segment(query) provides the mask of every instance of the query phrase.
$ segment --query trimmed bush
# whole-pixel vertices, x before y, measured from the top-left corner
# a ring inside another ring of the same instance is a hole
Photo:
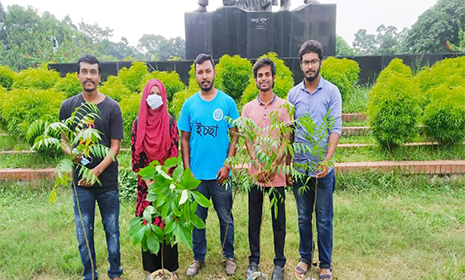
[[[410,140],[418,131],[417,125],[420,114],[420,110],[419,93],[420,89],[417,83],[410,77],[405,76],[405,73],[401,73],[390,68],[386,68],[380,75],[380,77],[370,93],[368,103],[368,118],[373,134],[378,142],[384,147],[389,149],[397,146]]]
[[[124,85],[132,92],[137,92],[144,76],[148,73],[147,70],[148,69],[145,63],[143,62],[133,62],[132,66],[128,69],[129,68],[124,67],[119,71],[118,76],[121,80]]]
[[[14,89],[7,94],[4,102],[0,102],[0,108],[3,117],[7,123],[7,130],[12,135],[20,138],[25,139],[29,126],[34,120],[53,121],[51,122],[58,121],[58,115],[61,104],[65,98],[64,93],[55,91],[50,89],[46,90],[30,89]]]
[[[241,58],[238,54],[232,57],[228,55],[223,55],[220,59],[219,63],[215,67],[216,70],[215,87],[229,95],[237,102],[240,100],[242,94],[251,81],[253,80],[252,65],[246,58]]]
[[[431,88],[441,85],[447,85],[451,87],[463,85],[465,80],[465,56],[460,57],[444,59],[435,63],[432,67],[423,67],[423,69],[416,74],[414,78],[418,81],[421,88],[423,92],[427,92]]]
[[[188,88],[175,93],[173,97],[173,99],[169,107],[168,106],[169,113],[177,119],[178,119],[183,105],[186,99],[187,99],[199,91],[200,91],[200,88],[197,81],[195,77],[195,66],[196,65],[192,64],[189,73],[189,86]]]
[[[431,89],[431,101],[425,108],[423,119],[426,126],[426,134],[433,137],[442,145],[450,146],[462,142],[465,137],[465,87],[457,87],[451,88],[447,85],[441,85]]]
[[[279,59],[276,53],[271,52],[260,57],[261,58],[268,57],[275,62],[276,66],[276,75],[273,90],[278,96],[285,99],[289,91],[294,85],[293,75],[289,68],[285,65],[283,60]],[[242,96],[240,105],[243,106],[247,103],[252,100],[257,96],[259,92],[256,86],[254,78],[252,79],[244,92]]]
[[[8,90],[10,90],[12,87],[16,73],[9,68],[11,67],[5,66],[1,66],[0,64],[0,86]]]
[[[445,59],[436,63],[431,67],[425,67],[415,75],[414,79],[418,82],[422,91],[422,107],[425,108],[430,101],[431,94],[435,91],[434,88],[442,85],[446,85],[450,88],[465,85],[465,57],[459,57],[455,58]]]
[[[16,75],[12,88],[17,89],[25,88],[44,89],[48,89],[52,88],[59,79],[60,78],[59,73],[54,70],[48,70],[41,68],[27,68],[29,69],[23,70]]]
[[[122,98],[121,102],[119,102],[121,108],[123,120],[124,141],[130,145],[132,124],[135,119],[138,115],[139,107],[140,106],[141,94],[131,94]]]
[[[404,77],[411,78],[412,76],[412,72],[410,67],[404,64],[402,60],[398,58],[394,58],[396,59],[392,59],[388,66],[381,71],[378,77],[376,82],[380,82],[387,78],[393,73],[396,73]]]
[[[54,87],[54,90],[59,92],[63,92],[66,94],[66,98],[68,98],[76,95],[82,92],[82,88],[81,84],[78,79],[76,73],[68,73],[64,78],[60,78],[57,82]]]
[[[110,97],[115,100],[115,101],[120,102],[123,98],[132,94],[132,91],[128,89],[119,77],[115,76],[109,76],[107,80],[104,84],[99,90],[102,93]]]
[[[351,92],[352,88],[358,83],[358,75],[360,71],[360,67],[356,61],[350,60],[345,58],[339,59],[332,57],[330,57],[323,61],[321,69],[321,76],[338,87],[340,91],[342,99],[345,99],[347,95]]]
[[[173,99],[168,109],[170,114],[177,119],[178,119],[183,105],[186,99],[187,99],[192,96],[200,90],[195,88],[188,88],[174,94]]]
[[[158,79],[164,84],[166,89],[167,97],[168,102],[171,102],[175,93],[185,88],[185,86],[179,77],[178,73],[174,71],[170,72],[162,71],[154,71],[147,74],[143,77],[142,81],[139,86],[139,92],[142,93],[145,86],[149,80],[154,79]]]

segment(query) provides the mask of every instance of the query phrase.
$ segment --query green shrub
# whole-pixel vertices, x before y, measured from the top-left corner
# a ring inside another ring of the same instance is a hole
[[[132,91],[128,89],[119,77],[115,76],[109,76],[107,80],[99,90],[102,93],[110,97],[115,100],[115,101],[120,102],[123,98],[132,94]]]
[[[321,69],[321,76],[338,87],[340,91],[342,99],[345,99],[352,89],[358,82],[358,75],[360,71],[360,67],[356,61],[350,60],[345,58],[339,59],[332,57],[330,57],[323,61]]]
[[[3,118],[7,121],[7,131],[12,135],[20,138],[25,139],[29,125],[35,120],[52,121],[57,121],[60,107],[61,104],[65,98],[64,93],[52,90],[24,89],[15,89],[6,94],[5,102],[1,102],[0,106]]]
[[[136,173],[131,169],[126,168],[124,169],[119,170],[118,175],[118,183],[119,197],[120,201],[125,201],[134,202],[136,201],[137,193],[137,173]]]
[[[1,66],[0,64],[0,86],[4,87],[5,89],[10,90],[13,84],[16,73],[15,72],[11,70],[9,66]]]
[[[54,91],[65,92],[67,98],[74,96],[82,92],[82,88],[81,84],[78,79],[76,73],[68,73],[64,78],[60,78],[55,85],[54,87]]]
[[[464,84],[465,80],[465,56],[461,56],[463,57],[451,58],[442,60],[437,62],[431,67],[423,67],[423,69],[416,74],[414,78],[418,81],[421,88],[423,92],[427,92],[431,88],[441,85],[447,85],[451,87],[460,86]]]
[[[215,87],[229,95],[237,102],[240,100],[241,96],[248,85],[253,79],[252,66],[250,62],[245,58],[241,58],[238,54],[232,57],[228,55],[223,55],[220,59],[219,63],[215,66],[216,72],[215,83]]]
[[[431,89],[431,102],[426,107],[424,113],[423,120],[426,127],[426,134],[437,139],[440,144],[449,146],[463,141],[465,137],[465,87],[457,87],[451,88],[447,85],[444,84]]]
[[[6,89],[1,86],[0,87],[0,101],[1,99],[0,108],[0,126],[2,123],[6,123],[6,121],[4,117],[3,118],[2,105],[1,103],[6,103],[9,93]]]
[[[121,108],[123,120],[123,124],[124,138],[125,144],[130,144],[132,124],[135,119],[138,115],[139,107],[140,106],[141,94],[130,94],[130,95],[123,97],[119,103]]]
[[[398,58],[394,58],[388,65],[388,66],[381,71],[378,77],[376,82],[381,81],[385,79],[390,75],[393,73],[395,73],[404,77],[411,78],[412,76],[412,72],[410,67],[404,64],[402,60]]]
[[[16,75],[12,88],[16,89],[25,88],[44,89],[48,89],[52,88],[59,79],[60,78],[59,73],[54,70],[48,70],[41,68],[27,68],[29,69],[23,70]]]
[[[418,132],[417,124],[420,113],[420,108],[418,95],[420,90],[418,85],[411,77],[407,77],[400,73],[386,68],[383,72],[391,72],[389,73],[383,73],[383,78],[378,80],[369,95],[367,110],[369,123],[374,136],[381,145],[387,148],[393,148],[407,141]]]
[[[434,88],[442,85],[446,85],[451,88],[453,87],[462,86],[465,84],[465,57],[456,57],[458,58],[445,59],[436,63],[431,67],[425,67],[415,75],[414,79],[418,82],[422,91],[422,108],[426,107],[430,101],[431,94],[434,92]]]
[[[286,98],[287,94],[294,84],[293,75],[289,68],[284,64],[284,61],[278,58],[276,53],[271,52],[266,54],[259,58],[268,57],[275,62],[276,66],[276,75],[273,90],[278,96],[282,98]],[[252,100],[257,96],[259,92],[256,86],[254,78],[252,79],[247,87],[244,92],[241,99],[241,104],[239,104],[243,106],[247,103]]]
[[[174,94],[173,99],[168,109],[170,114],[176,118],[177,119],[178,119],[183,105],[186,99],[187,99],[199,91],[200,90],[194,87],[192,88],[188,88],[178,92]]]
[[[145,63],[143,62],[133,62],[132,66],[128,69],[124,67],[119,71],[118,76],[121,80],[124,85],[132,92],[137,92],[144,76],[148,73],[147,70],[148,69]]]
[[[170,72],[162,71],[154,71],[147,74],[143,77],[142,81],[139,86],[139,92],[142,93],[145,86],[149,80],[154,79],[158,79],[164,84],[166,89],[167,97],[168,102],[171,102],[175,93],[185,88],[185,86],[179,77],[178,73],[174,71]]]
[[[172,101],[169,107],[168,108],[169,113],[177,119],[178,119],[179,116],[183,105],[186,99],[187,99],[196,93],[200,90],[200,88],[196,79],[195,74],[195,66],[196,65],[192,64],[189,73],[189,84],[188,88],[175,93],[173,97]]]

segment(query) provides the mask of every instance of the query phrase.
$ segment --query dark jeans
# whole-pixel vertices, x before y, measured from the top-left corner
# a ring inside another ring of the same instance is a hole
[[[271,202],[275,197],[276,201],[271,207],[272,223],[274,238],[274,252],[275,250],[274,264],[283,267],[287,261],[284,255],[284,250],[286,231],[285,202],[285,196],[284,187],[268,188],[263,188],[254,184],[249,193],[249,213],[248,211],[249,219],[249,243],[251,255],[249,257],[249,263],[256,262],[258,265],[260,261],[260,233],[262,221],[263,203],[265,193],[268,193]],[[276,205],[277,207],[277,218],[275,215]]]
[[[161,263],[161,254],[162,250],[161,249],[163,245],[163,260],[164,268],[170,271],[176,271],[178,268],[178,251],[177,244],[172,245],[174,246],[166,245],[163,241],[160,245],[160,249],[159,253],[155,255],[147,251],[142,251],[142,258],[143,266],[144,270],[152,273],[157,270],[162,268]]]
[[[94,244],[94,231],[95,205],[96,201],[99,207],[106,238],[108,254],[108,259],[110,266],[108,270],[108,275],[110,279],[121,276],[123,270],[120,266],[119,207],[119,195],[117,190],[99,193],[83,187],[76,187],[82,219],[80,219],[77,204],[76,195],[73,189],[73,205],[75,217],[76,233],[81,261],[84,267],[83,280],[93,280],[98,279],[96,259]],[[87,247],[83,228],[90,246],[90,255]],[[92,277],[92,264],[94,269],[94,279]],[[90,256],[92,256],[92,262],[91,261]]]
[[[200,184],[196,189],[208,199],[212,198],[213,206],[217,213],[220,225],[220,241],[222,246],[224,242],[223,253],[224,258],[234,258],[234,222],[231,210],[232,206],[232,192],[230,187],[218,185],[217,180],[202,180]],[[204,261],[207,247],[206,234],[206,229],[200,229],[194,228],[192,237],[193,241],[194,260]],[[205,223],[208,213],[208,209],[198,205],[196,213]]]
[[[314,204],[316,195],[316,225],[318,240],[318,250],[319,254],[320,268],[330,269],[332,264],[333,234],[333,195],[335,187],[335,179],[334,170],[331,170],[327,176],[323,178],[317,179],[313,177],[306,177],[301,180],[297,180],[294,184],[294,193],[296,201],[298,214],[298,221],[300,238],[299,251],[301,257],[300,261],[310,265],[312,260],[312,246],[313,241],[312,224],[312,217]]]

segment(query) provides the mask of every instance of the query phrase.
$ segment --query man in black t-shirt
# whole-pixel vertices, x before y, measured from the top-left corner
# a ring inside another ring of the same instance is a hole
[[[108,276],[114,280],[119,280],[123,270],[120,265],[119,216],[118,173],[118,163],[116,159],[120,148],[120,142],[123,137],[122,114],[118,103],[109,97],[99,92],[97,88],[101,78],[99,61],[93,55],[85,55],[78,60],[78,77],[83,89],[82,93],[64,101],[61,106],[59,116],[60,120],[64,120],[70,117],[72,113],[84,103],[89,102],[96,104],[100,112],[100,118],[95,119],[93,125],[95,129],[101,132],[101,139],[100,144],[107,146],[111,150],[104,159],[92,156],[84,158],[80,156],[75,157],[75,162],[80,161],[95,175],[99,178],[101,185],[91,183],[81,178],[74,168],[73,173],[73,205],[75,216],[76,232],[81,260],[84,267],[83,280],[90,280],[98,279],[94,246],[94,231],[95,203],[98,203],[106,236],[109,263]],[[71,154],[71,147],[64,147],[65,153]]]

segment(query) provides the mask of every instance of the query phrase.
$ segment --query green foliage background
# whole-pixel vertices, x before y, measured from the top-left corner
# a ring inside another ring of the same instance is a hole
[[[419,96],[420,90],[418,83],[410,76],[405,74],[408,66],[403,67],[399,65],[399,60],[393,60],[381,73],[377,81],[369,95],[367,110],[369,123],[374,136],[381,145],[389,149],[394,148],[403,143],[405,143],[418,133],[417,123],[421,113]]]
[[[285,99],[289,91],[294,85],[293,75],[289,68],[285,65],[283,60],[279,59],[276,53],[270,52],[258,58],[269,57],[276,65],[276,75],[273,90],[278,96]],[[247,103],[255,98],[259,93],[255,83],[255,79],[251,79],[249,84],[245,90],[241,98],[240,106],[243,106]]]
[[[358,83],[358,75],[360,71],[360,68],[357,62],[344,58],[340,59],[332,57],[329,57],[323,61],[321,69],[321,76],[338,87],[340,91],[342,99],[347,99],[347,95],[351,92],[352,88]]]

